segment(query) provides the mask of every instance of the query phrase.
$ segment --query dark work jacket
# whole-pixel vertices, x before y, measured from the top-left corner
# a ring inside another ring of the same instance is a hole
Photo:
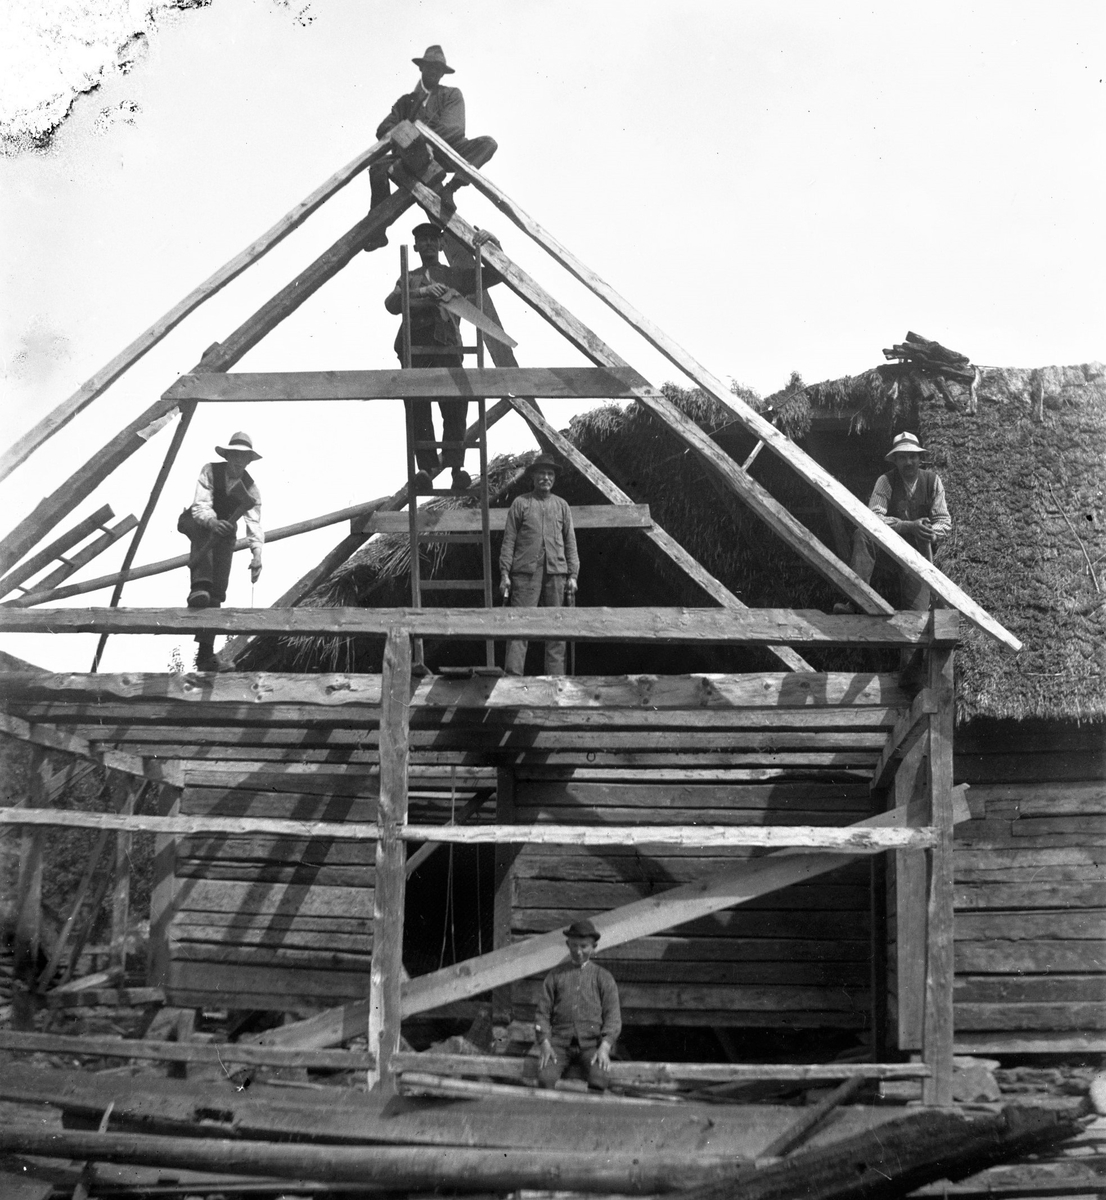
[[[904,521],[913,521],[931,516],[937,476],[937,471],[930,469],[919,470],[919,481],[922,486],[916,487],[912,496],[908,494],[902,477],[898,470],[887,473],[891,486],[891,494],[886,515]],[[907,542],[924,553],[923,544],[920,540],[909,535],[901,534]]]

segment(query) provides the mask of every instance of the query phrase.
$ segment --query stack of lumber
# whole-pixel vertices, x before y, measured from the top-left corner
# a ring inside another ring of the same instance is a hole
[[[939,375],[971,383],[976,375],[968,357],[909,330],[904,341],[882,350],[886,359],[908,363],[926,374]]]

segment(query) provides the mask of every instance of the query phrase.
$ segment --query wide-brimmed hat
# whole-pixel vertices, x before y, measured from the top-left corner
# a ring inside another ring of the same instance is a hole
[[[891,461],[897,453],[926,453],[914,433],[904,432],[896,436],[890,449],[885,456],[885,461]]]
[[[254,450],[252,440],[248,434],[242,431],[233,433],[226,446],[219,445],[215,446],[216,453],[225,458],[229,452],[248,452],[251,456],[250,461],[261,459],[262,455]]]
[[[444,232],[442,228],[436,224],[431,222],[424,222],[415,226],[412,230],[412,235],[415,240],[422,236],[441,238]]]
[[[446,73],[455,73],[453,68],[448,66],[444,52],[440,45],[430,45],[422,57],[416,57],[411,60],[420,67],[429,64],[441,65]]]
[[[538,455],[526,468],[528,473],[532,473],[539,468],[547,468],[553,470],[555,474],[561,469],[556,460],[549,454]]]
[[[600,934],[593,922],[586,919],[576,921],[564,931],[565,937],[588,938],[593,939],[596,943],[600,938]]]

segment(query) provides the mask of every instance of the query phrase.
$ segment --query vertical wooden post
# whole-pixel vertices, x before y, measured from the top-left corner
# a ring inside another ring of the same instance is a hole
[[[41,912],[44,850],[47,830],[43,827],[23,827],[21,834],[17,889],[17,905],[14,943],[12,1025],[15,1030],[32,1030],[36,1003],[35,992],[38,958],[41,940]],[[42,807],[52,772],[46,750],[36,745],[32,750],[26,807]]]
[[[108,971],[121,985],[125,975],[127,931],[129,913],[131,853],[133,846],[133,833],[119,830],[116,834],[116,850],[112,905],[111,931],[109,947]],[[145,786],[144,781],[128,779],[124,785],[126,789],[125,799],[120,809],[122,815],[134,814],[138,798]]]
[[[406,848],[398,833],[407,820],[408,785],[409,703],[411,695],[412,648],[409,633],[399,626],[389,630],[384,653],[380,737],[380,787],[374,887],[373,940],[369,1001],[369,1046],[377,1055],[377,1064],[369,1076],[370,1086],[378,1086],[385,1098],[395,1093],[395,1083],[390,1061],[400,1046]]]
[[[896,1043],[899,1050],[918,1051],[922,1047],[927,926],[926,882],[927,866],[924,855],[916,851],[895,850],[895,908],[897,1001],[896,1006]],[[914,800],[925,780],[927,739],[923,736],[902,759],[894,779],[894,807],[903,807]]]
[[[952,649],[931,649],[928,654],[928,684],[937,700],[937,711],[928,717],[928,770],[929,820],[937,836],[936,845],[926,853],[928,863],[926,969],[923,1057],[931,1072],[924,1085],[923,1099],[927,1104],[952,1104],[953,1043],[954,929],[952,852],[953,848],[953,806],[952,802],[954,714],[954,658]]]
[[[493,927],[493,948],[497,950],[511,945],[511,932],[515,885],[514,863],[522,847],[516,844],[495,844],[495,857]],[[515,777],[512,768],[499,768],[497,772],[496,824],[509,824],[515,822]],[[493,1025],[508,1025],[512,1016],[511,993],[512,989],[510,984],[492,990]]]
[[[176,910],[177,882],[175,875],[177,836],[162,834],[155,837],[150,908],[150,926],[146,977],[148,986],[167,988],[170,984],[170,926]],[[180,812],[183,782],[183,768],[179,762],[164,763],[164,778],[160,786],[156,802],[156,814],[162,816],[178,816]]]
[[[888,1014],[888,1000],[886,987],[888,959],[887,946],[888,925],[887,914],[887,893],[888,861],[885,853],[871,856],[869,875],[870,923],[870,1035],[871,1057],[873,1062],[886,1061]]]

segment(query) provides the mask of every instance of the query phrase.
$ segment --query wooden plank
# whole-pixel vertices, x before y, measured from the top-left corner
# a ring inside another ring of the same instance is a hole
[[[0,1050],[38,1052],[76,1056],[112,1057],[139,1060],[198,1063],[235,1063],[252,1066],[289,1067],[341,1070],[366,1069],[373,1065],[373,1056],[367,1052],[352,1050],[296,1051],[238,1043],[188,1043],[99,1036],[78,1036],[0,1031]]]
[[[60,557],[68,550],[98,528],[105,526],[114,516],[111,505],[104,505],[64,534],[0,579],[0,597],[5,596],[41,569]]]
[[[1106,908],[1059,911],[1042,910],[1025,912],[976,913],[968,911],[958,914],[956,920],[956,935],[958,944],[963,943],[997,941],[1014,942],[1059,939],[1070,939],[1074,942],[1101,939],[1103,930],[1106,926]]]
[[[406,849],[400,836],[407,819],[409,698],[412,690],[412,641],[401,628],[389,631],[384,653],[382,688],[382,743],[373,918],[373,948],[369,1000],[368,1033],[369,1048],[378,1058],[369,1079],[386,1098],[395,1094],[395,1078],[391,1060],[401,1047],[401,982],[404,977],[403,942],[406,875]]]
[[[35,590],[9,603],[17,607],[31,606],[98,590],[125,582],[164,573],[187,566],[190,555],[184,554],[139,567],[125,570],[76,584],[44,590],[47,580],[35,585]],[[285,526],[265,531],[265,545],[346,521],[352,521],[376,510],[386,497]],[[248,540],[244,537],[235,541],[235,552],[249,548]]]
[[[895,895],[895,973],[896,1045],[899,1050],[920,1050],[922,1044],[924,1009],[927,919],[926,912],[927,862],[922,856],[896,852],[894,877]],[[894,778],[894,802],[896,807],[909,804],[921,796],[926,782],[928,740],[917,741],[900,763]]]
[[[574,505],[571,510],[575,530],[620,528],[649,529],[652,524],[648,505],[606,505]],[[480,532],[482,527],[480,509],[431,509],[422,506],[418,511],[417,522],[420,532]],[[363,521],[363,528],[357,528],[361,523],[355,523],[354,532],[403,534],[408,532],[409,517],[406,513],[390,511],[375,513]],[[488,511],[491,531],[502,531],[505,527],[508,509],[493,508]]]
[[[348,371],[196,373],[184,374],[163,394],[178,404],[182,402],[359,401],[417,398],[442,400],[488,398],[535,395],[551,399],[583,399],[587,398],[634,399],[636,389],[647,382],[631,368],[547,367],[464,368],[442,367]]]
[[[108,962],[108,970],[122,977],[126,969],[127,936],[130,912],[132,833],[124,829],[116,833],[114,881],[112,891],[111,919]],[[125,796],[119,810],[119,815],[125,819],[134,815],[136,804],[146,784],[128,780]]]
[[[147,955],[147,985],[153,987],[167,987],[169,967],[169,940],[171,923],[176,915],[178,889],[174,871],[177,840],[173,834],[160,834],[155,837],[151,879],[149,930],[149,949]],[[178,764],[174,781],[179,786],[159,788],[156,815],[171,818],[179,816],[182,793],[182,773]]]
[[[36,591],[51,591],[56,588],[67,578],[96,558],[129,532],[137,527],[140,522],[132,514],[121,520],[79,552],[64,560],[63,565],[49,575],[37,581],[33,586]]]
[[[619,296],[614,290],[545,231],[478,171],[464,166],[454,150],[419,122],[419,129],[446,158],[466,170],[466,177],[520,228],[546,249],[560,264],[622,316],[640,334],[705,391],[716,399],[733,417],[820,492],[852,523],[859,526],[900,566],[926,582],[937,595],[1010,650],[1021,650],[1021,642],[878,518],[830,474],[804,452],[782,432],[748,406],[671,339]],[[445,222],[449,215],[438,198],[421,185],[411,190],[431,215]],[[505,256],[495,245],[485,244],[480,251],[497,270],[509,263]],[[448,221],[449,230],[471,247],[473,233],[454,215]],[[505,273],[505,282],[537,307],[537,297],[520,289],[516,281]],[[661,411],[653,392],[638,396],[652,411]],[[702,435],[711,448],[715,444]]]
[[[953,828],[953,744],[955,713],[954,651],[934,649],[928,653],[928,687],[936,703],[936,711],[928,717],[928,803],[930,824],[937,835],[936,845],[926,852],[929,870],[927,897],[925,1002],[922,1055],[932,1074],[923,1087],[923,1100],[928,1104],[949,1105],[953,1099],[953,1049],[954,1033],[953,994],[955,975],[953,956],[954,926],[952,850]]]
[[[87,381],[72,395],[15,442],[0,458],[0,479],[5,478],[44,442],[82,411],[191,313],[259,259],[297,228],[326,201],[388,149],[388,141],[375,143],[323,183],[268,230],[191,292]]]
[[[653,783],[647,776],[640,783],[627,781],[521,780],[518,791],[520,807],[527,809],[574,805],[582,808],[611,806],[655,809],[730,810],[749,810],[749,821],[761,819],[757,814],[771,813],[775,818],[794,812],[812,813],[820,810],[828,814],[859,810],[866,816],[874,807],[870,798],[854,785],[797,782],[760,785],[732,785],[681,781]],[[799,823],[816,823],[805,819]]]
[[[368,239],[386,227],[412,205],[409,195],[397,192],[360,221],[222,342],[203,356],[200,366],[209,371],[226,371],[359,253]],[[96,453],[0,542],[0,572],[7,570],[94,491],[96,487],[170,421],[177,410],[175,402],[159,399]]]
[[[33,1028],[36,1005],[34,993],[42,933],[42,895],[44,864],[45,838],[44,830],[24,827],[20,842],[12,927],[12,990],[11,1021],[15,1030],[29,1030]],[[24,811],[29,811],[43,801],[50,770],[47,752],[37,745],[32,752],[28,770],[28,785]]]
[[[133,633],[171,635],[213,633],[294,636],[381,636],[396,626],[410,636],[468,640],[516,638],[621,641],[711,642],[768,645],[779,642],[818,645],[858,645],[873,649],[955,644],[958,634],[955,610],[938,610],[931,625],[929,613],[896,612],[886,616],[829,615],[813,610],[773,609],[591,608],[409,609],[342,609],[312,608],[259,610],[226,608],[197,610],[175,608],[115,610],[73,608],[41,610],[0,609],[0,633]]]
[[[650,711],[676,710],[705,711],[754,710],[776,719],[815,717],[825,708],[843,711],[826,714],[828,720],[845,719],[845,710],[872,708],[871,724],[884,726],[891,711],[908,703],[896,675],[861,672],[723,674],[530,677],[523,678],[484,676],[462,679],[432,675],[420,678],[410,701],[411,708],[432,710],[523,708],[531,710],[625,708]],[[7,672],[0,674],[0,696],[10,703],[65,699],[74,701],[155,700],[222,704],[232,701],[260,706],[287,703],[334,706],[354,704],[380,706],[382,676],[375,674],[228,673],[202,679],[186,673],[66,674]]]
[[[298,918],[308,916],[344,918],[366,918],[372,913],[372,889],[349,889],[341,887],[321,887],[299,884],[258,885],[244,882],[212,881],[197,879],[179,883],[177,890],[178,910],[207,913],[220,912],[276,916],[281,915]]]
[[[539,440],[547,443],[615,505],[629,506],[632,500],[581,453],[570,440],[545,419],[537,408],[526,400],[515,397],[510,402],[532,428]],[[735,595],[711,574],[671,536],[657,525],[647,534],[654,545],[702,588],[707,595],[724,606],[738,608],[746,607]],[[810,671],[810,665],[790,647],[773,645],[768,651],[792,671]]]

